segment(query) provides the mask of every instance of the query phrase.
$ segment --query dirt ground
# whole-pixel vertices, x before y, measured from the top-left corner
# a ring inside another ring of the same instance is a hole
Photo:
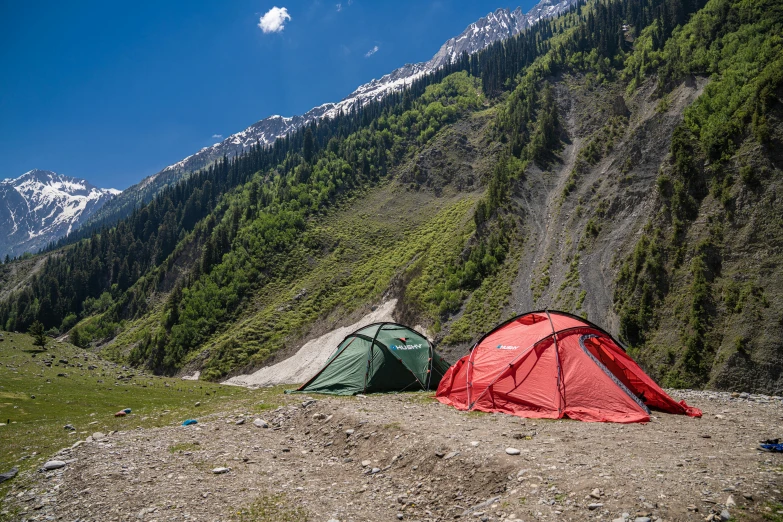
[[[782,516],[783,455],[758,451],[758,441],[782,436],[783,399],[760,396],[736,397],[720,392],[671,392],[705,411],[702,419],[656,413],[651,423],[628,425],[522,419],[506,415],[461,412],[431,400],[424,392],[341,398],[289,395],[281,399],[286,405],[256,414],[235,410],[199,420],[197,425],[119,432],[59,453],[58,457],[69,463],[62,469],[17,477],[2,507],[11,520],[145,521],[300,520],[320,521],[568,520],[612,520],[618,518],[664,520],[711,520],[727,509],[734,520],[776,520]],[[253,425],[256,417],[269,423],[268,429]],[[237,514],[255,503],[255,514]],[[509,446],[521,450],[520,456],[507,455]],[[218,467],[231,468],[224,474],[212,473]]]

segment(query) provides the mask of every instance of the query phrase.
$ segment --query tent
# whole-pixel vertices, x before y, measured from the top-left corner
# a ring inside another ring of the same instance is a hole
[[[480,339],[468,354],[451,367],[441,381],[436,396],[439,401],[462,410],[475,410],[507,413],[523,417],[556,419],[566,417],[584,421],[629,423],[650,421],[650,407],[664,412],[700,417],[701,411],[682,402],[678,403],[669,396],[626,354],[624,349],[606,331],[584,319],[567,313],[555,311],[537,311],[518,316],[500,325]]]
[[[362,393],[435,389],[449,366],[437,353],[425,337],[408,327],[396,323],[382,322],[364,327],[347,336],[339,345],[319,372],[296,391],[349,395]]]

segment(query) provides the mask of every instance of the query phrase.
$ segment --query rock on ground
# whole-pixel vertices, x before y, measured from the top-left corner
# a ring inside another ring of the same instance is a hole
[[[41,472],[23,472],[12,481],[0,510],[17,510],[19,521],[55,519],[93,521],[126,521],[145,510],[144,521],[201,521],[230,520],[237,510],[263,500],[273,509],[298,509],[314,521],[380,521],[402,519],[423,522],[462,520],[508,521],[555,520],[691,521],[720,520],[725,512],[749,521],[760,520],[783,502],[783,478],[780,455],[758,452],[758,440],[778,436],[783,407],[779,399],[756,401],[719,394],[675,392],[675,399],[684,399],[705,411],[702,419],[656,413],[648,424],[618,424],[524,419],[498,414],[467,414],[433,401],[423,393],[324,398],[304,409],[300,397],[281,396],[282,407],[266,412],[270,429],[257,429],[252,423],[234,424],[240,412],[209,415],[187,430],[179,426],[118,432],[101,441],[63,450],[52,458],[69,464],[63,468]],[[512,457],[504,452],[512,440],[521,455]],[[530,439],[514,439],[514,434],[536,430]],[[314,419],[313,413],[323,413],[330,421]],[[289,511],[270,515],[284,521]],[[188,451],[170,451],[175,447],[188,447]],[[226,473],[212,472],[219,468],[231,469]],[[730,494],[735,507],[727,507]]]

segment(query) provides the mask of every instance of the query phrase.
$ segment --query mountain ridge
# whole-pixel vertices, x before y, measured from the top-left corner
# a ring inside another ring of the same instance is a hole
[[[520,7],[512,11],[507,8],[499,8],[469,25],[462,33],[446,41],[429,61],[404,65],[385,75],[361,85],[350,94],[338,102],[328,102],[315,107],[301,115],[289,116],[273,115],[258,121],[248,127],[194,153],[129,187],[116,201],[97,212],[89,222],[112,222],[111,213],[115,212],[122,218],[122,209],[147,201],[162,189],[191,172],[207,166],[224,155],[230,157],[238,154],[256,144],[271,145],[277,138],[282,137],[312,122],[326,117],[333,118],[341,112],[346,113],[357,106],[381,99],[391,92],[400,91],[417,79],[440,68],[447,63],[452,63],[464,52],[472,54],[485,48],[492,43],[506,39],[520,33],[542,19],[556,16],[578,4],[580,0],[542,0],[527,13],[523,13]]]
[[[83,179],[63,175],[47,170],[33,169],[16,178],[6,178],[0,182],[0,226],[4,232],[0,237],[0,256],[16,256],[26,252],[36,251],[75,229],[100,207],[121,193],[119,190],[98,188]]]
[[[0,267],[6,290],[0,301],[0,324],[10,331],[25,331],[35,320],[121,362],[167,374],[201,371],[201,379],[216,380],[259,368],[341,324],[349,324],[388,299],[397,299],[394,320],[427,328],[448,360],[456,360],[493,326],[528,309],[558,309],[585,316],[617,337],[650,376],[669,387],[716,388],[780,394],[783,387],[780,358],[783,329],[783,220],[779,195],[783,189],[783,43],[776,35],[783,21],[783,10],[772,0],[750,5],[740,0],[640,0],[635,3],[595,1],[417,80],[404,94],[395,94],[334,119],[325,118],[270,146],[221,160],[185,178],[119,222],[67,247]],[[722,50],[705,66],[710,50]]]

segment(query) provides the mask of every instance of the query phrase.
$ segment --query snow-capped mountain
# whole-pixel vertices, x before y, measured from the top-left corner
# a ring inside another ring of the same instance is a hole
[[[84,180],[70,177],[43,170],[32,170],[17,178],[0,181],[0,256],[16,256],[25,252],[34,252],[65,235],[82,223],[86,218],[108,201],[120,194],[119,190],[97,188]]]
[[[261,144],[270,145],[275,139],[293,131],[317,119],[336,116],[340,111],[349,112],[356,103],[364,104],[380,99],[388,93],[400,90],[422,76],[433,72],[447,63],[456,61],[463,52],[470,54],[477,52],[497,41],[506,39],[519,33],[544,18],[556,16],[576,4],[577,0],[543,0],[527,13],[523,13],[518,6],[513,12],[508,9],[498,9],[468,26],[459,36],[449,39],[429,61],[413,64],[407,64],[386,75],[361,86],[340,102],[323,104],[310,110],[302,116],[286,117],[276,115],[263,119],[244,130],[167,167],[163,171],[194,171],[225,155],[231,156],[255,144],[257,139]]]
[[[498,9],[468,26],[461,34],[448,40],[429,61],[413,64],[407,64],[382,77],[361,86],[340,102],[323,104],[300,116],[286,117],[275,115],[259,121],[247,128],[195,153],[130,187],[121,195],[94,216],[94,221],[105,220],[112,221],[113,214],[119,217],[141,201],[147,201],[165,187],[179,180],[182,176],[207,166],[224,155],[231,157],[258,142],[265,145],[271,144],[278,138],[320,118],[336,116],[340,111],[349,112],[354,105],[379,100],[387,94],[404,88],[418,78],[436,70],[450,61],[454,61],[464,52],[470,54],[480,51],[494,42],[514,36],[542,19],[557,16],[577,4],[580,0],[542,0],[526,14],[518,6],[513,12],[508,9]]]

